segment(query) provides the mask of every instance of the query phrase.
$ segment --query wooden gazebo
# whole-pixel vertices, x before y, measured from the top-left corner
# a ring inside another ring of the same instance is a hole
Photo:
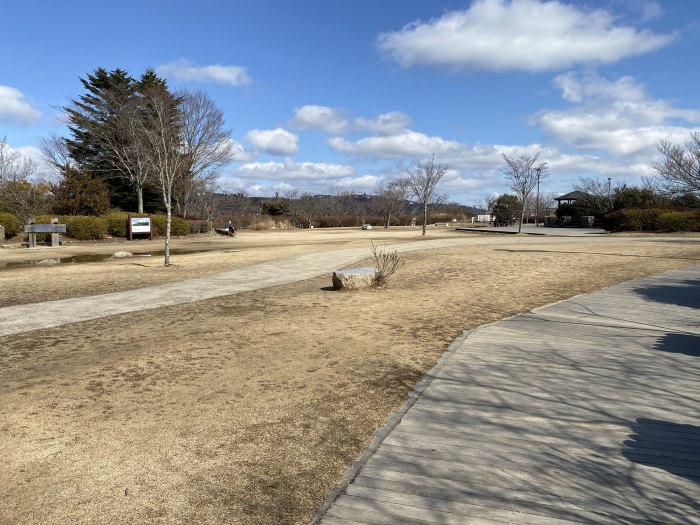
[[[554,199],[557,203],[557,208],[561,206],[561,204],[574,204],[578,200],[585,199],[589,195],[585,193],[578,190],[571,192],[561,196],[557,197]]]

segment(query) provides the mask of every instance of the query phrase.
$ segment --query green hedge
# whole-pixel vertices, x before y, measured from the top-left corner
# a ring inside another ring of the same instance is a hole
[[[171,231],[171,236],[187,236],[190,232],[189,223],[184,219],[180,217],[172,216]],[[167,217],[166,215],[152,215],[152,234],[156,236],[165,236]]]
[[[103,216],[103,217],[107,223],[108,235],[114,237],[126,238],[128,234],[128,213],[120,211],[114,211]]]
[[[35,217],[35,223],[40,224],[50,224],[52,218],[57,218],[59,223],[66,224],[66,236],[81,240],[96,240],[110,236],[120,238],[126,238],[128,234],[128,212],[115,211],[102,216],[73,216],[39,215]],[[17,217],[9,213],[0,213],[0,223],[5,227],[6,237],[11,237],[22,231],[22,226]],[[190,222],[180,217],[172,216],[171,235],[176,236],[184,236],[190,234]],[[164,236],[167,217],[163,215],[152,215],[152,232],[154,236]],[[50,234],[37,234],[37,240],[41,242],[46,240]]]
[[[700,231],[700,211],[668,208],[626,208],[606,214],[603,219],[604,228],[609,231]]]
[[[74,239],[83,240],[97,240],[107,237],[108,233],[108,222],[104,217],[92,216],[73,216],[66,219],[66,234]]]
[[[19,219],[13,214],[4,212],[0,212],[0,225],[4,226],[5,232],[6,237],[12,237],[19,233],[21,229],[21,225]]]
[[[661,214],[656,218],[655,225],[655,229],[662,231],[674,232],[679,231],[700,231],[700,213],[697,211],[668,211]]]

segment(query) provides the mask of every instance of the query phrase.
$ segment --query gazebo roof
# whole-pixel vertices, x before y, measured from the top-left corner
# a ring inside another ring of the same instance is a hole
[[[588,195],[581,191],[578,190],[571,192],[561,196],[555,198],[554,200],[558,201],[567,200],[577,200],[582,199],[587,197]]]

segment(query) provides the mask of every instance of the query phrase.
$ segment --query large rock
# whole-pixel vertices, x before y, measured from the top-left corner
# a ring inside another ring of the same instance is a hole
[[[336,290],[356,290],[368,288],[372,286],[377,272],[377,268],[355,268],[357,269],[340,270],[333,273],[332,279],[333,285]]]

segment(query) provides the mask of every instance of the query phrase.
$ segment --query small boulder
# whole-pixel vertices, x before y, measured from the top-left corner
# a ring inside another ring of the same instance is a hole
[[[46,259],[38,261],[36,264],[39,265],[55,265],[60,264],[60,259],[49,258],[51,259]]]
[[[376,268],[355,268],[357,269],[340,270],[333,273],[332,280],[334,289],[339,290],[356,290],[369,288],[373,285],[377,270]]]
[[[124,258],[133,257],[133,253],[125,251],[117,251],[119,252],[115,252],[112,256],[112,258]]]

